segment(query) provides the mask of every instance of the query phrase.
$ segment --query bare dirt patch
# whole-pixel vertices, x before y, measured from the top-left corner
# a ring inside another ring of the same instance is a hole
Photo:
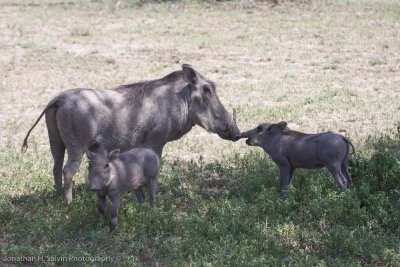
[[[333,131],[346,133],[356,145],[362,146],[370,135],[392,135],[400,119],[400,57],[398,2],[388,0],[379,2],[371,1],[324,4],[320,3],[300,4],[285,2],[273,8],[269,5],[255,4],[251,6],[236,4],[213,5],[197,4],[148,5],[132,9],[111,9],[107,5],[87,4],[51,5],[44,1],[35,1],[35,5],[13,5],[13,1],[0,6],[0,91],[2,96],[0,100],[1,147],[18,150],[24,135],[50,99],[62,91],[73,87],[109,88],[141,80],[158,78],[180,68],[182,63],[190,63],[217,84],[221,100],[230,112],[235,107],[238,111],[238,125],[245,131],[261,122],[286,120],[292,128],[307,132]],[[166,158],[196,159],[202,154],[206,160],[218,160],[221,156],[247,152],[249,148],[241,141],[234,143],[223,140],[197,127],[180,141],[168,144],[165,151]],[[45,123],[33,133],[41,149],[49,151]]]

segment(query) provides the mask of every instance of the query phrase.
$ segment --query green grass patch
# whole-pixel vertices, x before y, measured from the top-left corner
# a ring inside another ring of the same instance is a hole
[[[370,159],[357,153],[350,161],[350,174],[354,180],[353,188],[343,193],[339,191],[328,171],[297,170],[286,201],[279,198],[279,173],[272,161],[262,153],[252,153],[242,156],[237,155],[226,161],[207,163],[203,161],[177,161],[170,163],[163,163],[160,175],[160,188],[157,194],[158,207],[152,210],[148,203],[139,206],[132,192],[124,195],[121,202],[118,231],[110,232],[108,226],[103,224],[97,212],[95,195],[78,179],[74,189],[74,200],[68,207],[62,199],[62,193],[52,188],[52,180],[33,176],[30,183],[39,188],[17,196],[2,194],[0,198],[0,226],[1,238],[0,259],[22,259],[28,262],[27,256],[37,257],[44,264],[52,264],[52,260],[62,263],[82,259],[87,263],[103,260],[126,264],[208,265],[288,265],[385,264],[392,265],[399,261],[400,230],[399,226],[400,210],[400,167],[399,158],[390,152],[377,152]]]

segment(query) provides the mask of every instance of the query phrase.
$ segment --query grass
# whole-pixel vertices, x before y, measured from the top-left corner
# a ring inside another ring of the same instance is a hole
[[[262,153],[251,153],[243,157],[236,155],[228,160],[210,163],[199,161],[176,161],[171,164],[163,162],[160,178],[160,187],[157,197],[158,207],[152,210],[147,202],[142,206],[138,205],[133,194],[127,194],[122,198],[118,231],[112,232],[103,225],[96,210],[95,195],[86,189],[82,178],[77,178],[74,190],[75,199],[69,207],[61,199],[61,193],[53,189],[51,177],[43,177],[40,167],[28,163],[24,168],[32,174],[32,182],[22,187],[30,192],[14,196],[10,194],[1,196],[1,258],[32,256],[44,258],[51,264],[49,257],[68,258],[68,262],[81,258],[88,264],[95,259],[114,260],[121,264],[150,264],[185,265],[198,264],[229,265],[287,265],[291,264],[308,265],[351,265],[355,264],[396,265],[399,260],[399,225],[400,207],[399,174],[400,168],[399,159],[388,152],[376,152],[370,160],[358,154],[350,160],[350,173],[354,181],[353,189],[341,194],[327,171],[297,171],[288,198],[283,201],[279,197],[277,168]],[[18,188],[15,180],[10,180],[2,186]]]
[[[9,0],[0,3],[0,135],[0,261],[23,260],[29,264],[28,256],[43,257],[39,264],[93,265],[111,260],[121,265],[225,265],[229,266],[292,265],[396,265],[400,262],[399,201],[400,145],[399,128],[400,108],[399,55],[399,3],[393,0],[343,1],[280,1],[279,5],[241,1],[225,2],[179,2],[147,3],[143,1],[122,1],[118,9],[113,1],[19,1]],[[45,125],[42,121],[31,135],[26,155],[19,154],[22,141],[27,131],[49,100],[63,90],[76,87],[108,88],[141,80],[158,78],[180,68],[182,63],[189,63],[216,83],[221,100],[229,111],[236,107],[238,124],[243,131],[252,128],[261,122],[287,121],[292,129],[308,132],[334,131],[347,135],[357,148],[349,164],[355,187],[341,194],[327,171],[296,171],[287,200],[279,199],[278,168],[257,148],[249,148],[243,141],[227,142],[197,127],[178,141],[169,143],[164,151],[156,209],[151,209],[149,204],[138,205],[133,194],[125,194],[122,200],[118,231],[112,232],[101,223],[96,209],[95,196],[85,188],[86,162],[75,177],[74,200],[69,207],[63,202],[61,193],[53,188],[52,163]]]

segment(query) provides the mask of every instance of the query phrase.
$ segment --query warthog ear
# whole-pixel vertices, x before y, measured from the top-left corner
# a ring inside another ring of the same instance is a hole
[[[115,149],[111,151],[108,156],[109,160],[113,160],[118,158],[120,154],[120,149]]]
[[[97,154],[90,151],[86,151],[86,154],[89,160],[90,158],[90,160],[93,159],[95,156]]]
[[[284,130],[287,125],[287,122],[283,121],[280,122],[276,125],[281,129],[283,130],[283,128]]]
[[[93,158],[99,151],[103,148],[102,145],[95,140],[89,140],[86,146],[86,154],[89,159]]]
[[[198,84],[199,78],[197,74],[197,71],[191,65],[187,64],[183,64],[182,66],[183,72],[183,79],[188,83],[194,86],[195,86]]]

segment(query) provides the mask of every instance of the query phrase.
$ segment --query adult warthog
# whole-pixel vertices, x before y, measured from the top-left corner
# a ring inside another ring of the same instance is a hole
[[[51,152],[54,159],[53,175],[56,186],[62,189],[62,173],[64,177],[64,198],[69,204],[72,200],[72,179],[80,167],[87,142],[92,139],[102,143],[107,150],[120,149],[122,152],[137,147],[145,147],[153,149],[161,159],[163,147],[166,143],[178,139],[191,130],[194,125],[199,125],[208,131],[216,133],[223,139],[235,141],[239,139],[241,134],[235,122],[235,115],[231,116],[222,105],[217,95],[214,83],[205,78],[190,65],[184,64],[181,71],[174,72],[160,79],[127,85],[110,90],[76,89],[67,90],[51,100],[27,134],[21,150],[26,152],[28,136],[45,113]],[[67,149],[68,159],[63,169],[65,149]]]

